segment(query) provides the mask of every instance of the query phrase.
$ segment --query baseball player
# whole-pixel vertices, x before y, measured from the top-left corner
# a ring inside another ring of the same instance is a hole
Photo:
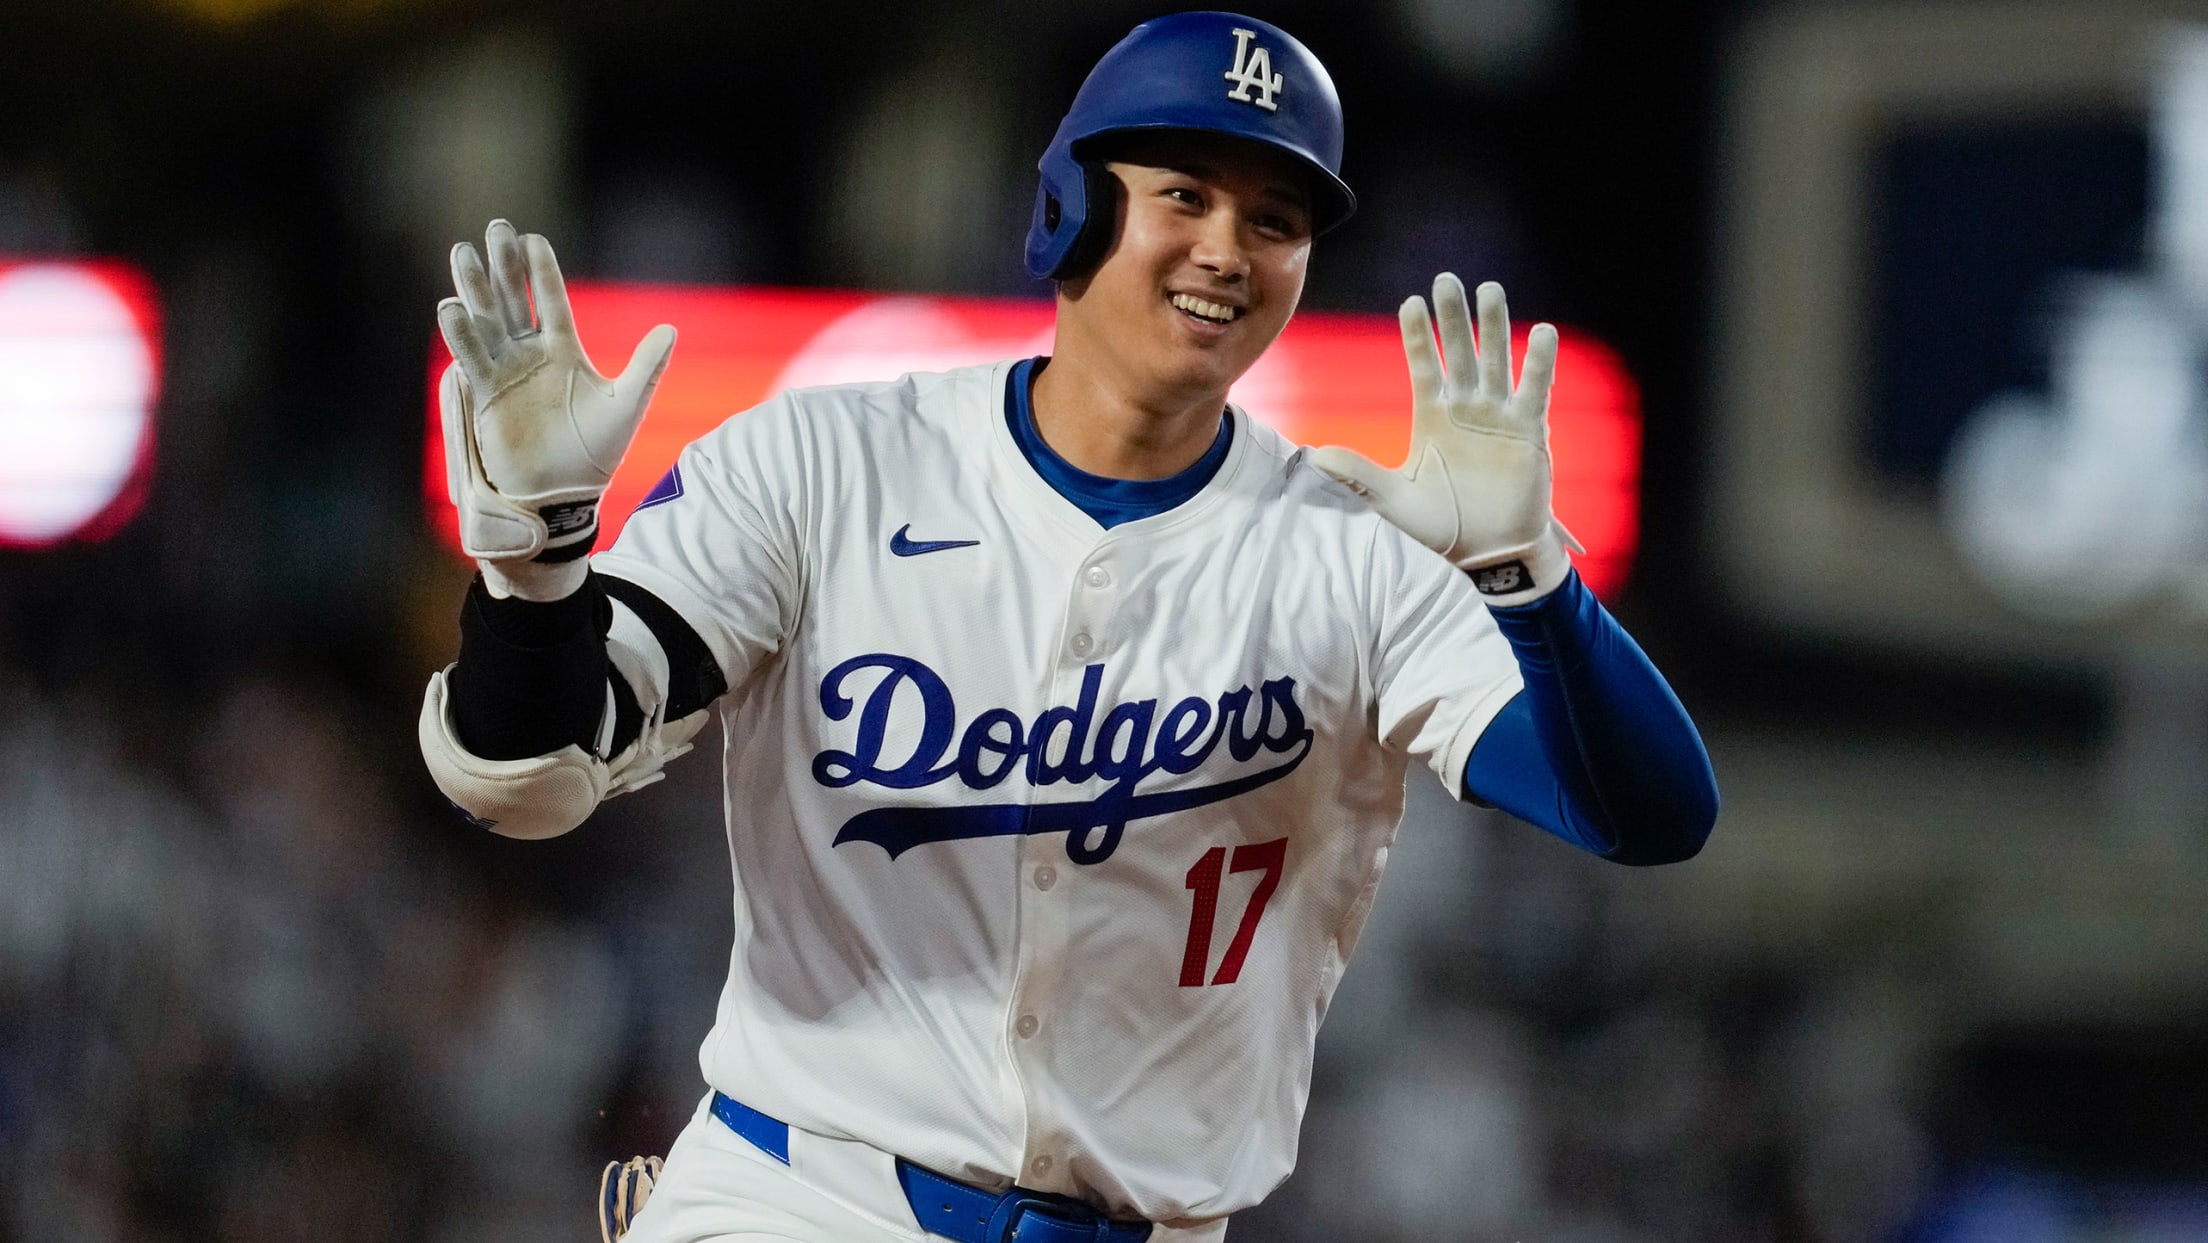
[[[607,380],[581,354],[550,245],[494,221],[483,258],[462,244],[439,322],[457,360],[442,382],[452,493],[481,574],[463,604],[461,659],[429,682],[419,742],[440,788],[479,824],[518,838],[569,832],[603,799],[653,780],[713,716],[721,722],[735,929],[727,982],[700,1057],[708,1092],[660,1168],[608,1176],[635,1243],[713,1240],[1212,1241],[1291,1172],[1317,1030],[1379,884],[1414,759],[1459,795],[1500,807],[1610,860],[1645,865],[1693,856],[1716,817],[1715,783],[1694,726],[1645,656],[1579,582],[1552,510],[1546,415],[1557,334],[1537,326],[1515,377],[1503,290],[1443,276],[1401,312],[1414,396],[1410,458],[1401,470],[1290,444],[1225,399],[1296,309],[1314,239],[1350,215],[1338,98],[1320,62],[1282,29],[1230,13],[1185,13],[1140,25],[1095,66],[1046,153],[1026,258],[1057,290],[1052,355],[777,395],[689,445],[610,549],[590,558],[598,501],[674,344],[662,326]]]

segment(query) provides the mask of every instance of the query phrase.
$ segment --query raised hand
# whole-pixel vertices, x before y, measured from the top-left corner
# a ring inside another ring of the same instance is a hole
[[[609,380],[597,372],[580,345],[559,267],[549,243],[541,235],[519,235],[507,221],[497,220],[486,231],[487,264],[470,243],[455,245],[450,262],[457,295],[440,301],[437,320],[456,362],[445,371],[440,389],[450,496],[459,511],[463,548],[483,563],[487,586],[496,594],[548,600],[566,595],[583,581],[585,557],[595,540],[600,498],[634,435],[675,343],[675,328],[662,324],[643,337],[623,373]]]
[[[1578,547],[1551,514],[1552,476],[1546,413],[1559,343],[1554,327],[1540,323],[1530,331],[1522,375],[1513,384],[1508,309],[1502,286],[1488,281],[1477,289],[1479,327],[1476,341],[1464,286],[1454,274],[1443,273],[1433,283],[1433,317],[1421,297],[1406,299],[1399,312],[1413,393],[1412,443],[1404,465],[1391,471],[1344,447],[1312,450],[1311,462],[1364,496],[1383,517],[1469,573],[1488,602],[1506,606],[1538,599],[1563,581],[1570,567],[1566,546]],[[1439,321],[1440,346],[1437,352],[1434,319]]]

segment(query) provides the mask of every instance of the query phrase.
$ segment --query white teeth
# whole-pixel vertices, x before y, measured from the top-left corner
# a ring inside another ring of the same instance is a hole
[[[1176,308],[1208,320],[1221,323],[1230,322],[1241,315],[1241,309],[1210,302],[1184,294],[1176,294],[1171,297],[1171,302]]]

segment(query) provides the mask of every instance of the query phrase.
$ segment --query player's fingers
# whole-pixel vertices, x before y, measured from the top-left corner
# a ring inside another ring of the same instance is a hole
[[[488,347],[482,340],[478,328],[479,321],[472,315],[462,300],[457,296],[444,299],[437,306],[437,317],[442,336],[457,363],[465,370],[479,377],[489,374],[491,363]]]
[[[1448,406],[1449,384],[1445,377],[1442,347],[1437,345],[1434,318],[1425,300],[1415,296],[1406,300],[1399,309],[1399,319],[1413,394],[1412,427],[1413,448],[1419,440],[1446,433],[1450,425]]]
[[[1433,300],[1450,391],[1457,395],[1470,395],[1474,390],[1476,360],[1478,356],[1465,289],[1460,279],[1451,272],[1438,274],[1433,285]],[[1477,345],[1486,345],[1484,337]]]
[[[1530,331],[1518,389],[1510,405],[1531,430],[1545,426],[1550,391],[1554,378],[1559,347],[1558,331],[1550,324],[1538,323]]]
[[[616,1161],[607,1164],[602,1171],[598,1202],[602,1243],[617,1243],[626,1226],[620,1194],[623,1178],[623,1164]]]
[[[1394,473],[1352,449],[1339,446],[1326,446],[1309,450],[1308,459],[1313,466],[1362,495],[1371,497],[1385,490]]]
[[[571,308],[558,262],[549,241],[541,235],[530,234],[523,238],[529,279],[533,295],[537,325],[543,332],[574,338],[575,331]]]
[[[1423,298],[1412,296],[1399,307],[1399,320],[1412,393],[1413,436],[1431,435],[1447,422],[1442,369],[1429,310]]]
[[[628,398],[634,398],[640,407],[648,400],[668,365],[677,334],[673,325],[661,324],[652,329],[637,345],[627,366],[615,381],[616,392]]]
[[[1358,494],[1380,517],[1419,538],[1424,524],[1415,512],[1419,503],[1418,494],[1409,484],[1404,471],[1388,470],[1352,450],[1335,445],[1310,450],[1309,459],[1312,464]],[[1413,462],[1438,451],[1431,441],[1422,447],[1414,443],[1412,448]]]
[[[1405,300],[1399,308],[1399,321],[1402,333],[1404,352],[1415,397],[1421,400],[1438,393],[1441,383],[1441,366],[1435,340],[1432,320],[1424,299],[1414,296]]]
[[[1484,393],[1498,402],[1507,399],[1511,391],[1511,342],[1509,313],[1503,288],[1497,281],[1482,282],[1476,292],[1479,329],[1479,384]]]
[[[458,363],[448,364],[441,378],[439,395],[442,433],[444,437],[449,498],[452,504],[459,507],[463,500],[463,478],[466,472],[466,430],[463,421],[471,416],[469,395],[463,373]]]
[[[470,313],[491,322],[497,322],[496,298],[481,256],[471,243],[463,242],[452,247],[449,263],[456,293]]]
[[[512,336],[525,336],[534,330],[527,285],[527,261],[520,235],[508,221],[501,219],[491,221],[486,234],[490,276],[499,309],[498,318]]]

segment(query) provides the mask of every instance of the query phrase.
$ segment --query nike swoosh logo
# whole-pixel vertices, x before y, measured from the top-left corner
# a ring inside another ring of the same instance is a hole
[[[892,535],[889,545],[892,554],[902,557],[907,557],[954,548],[978,545],[979,540],[956,540],[916,541],[909,538],[910,525],[908,524]]]

